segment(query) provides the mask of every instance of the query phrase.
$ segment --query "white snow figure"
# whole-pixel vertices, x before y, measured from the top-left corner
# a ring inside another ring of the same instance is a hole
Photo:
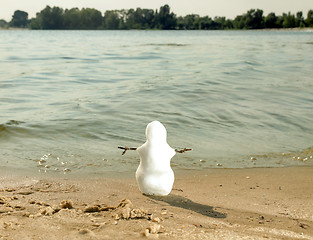
[[[138,168],[136,172],[136,178],[140,191],[145,194],[150,195],[159,195],[163,196],[167,195],[171,192],[174,181],[174,174],[171,168],[170,164],[171,158],[176,154],[175,150],[171,148],[168,144],[166,140],[167,134],[165,127],[158,121],[153,121],[147,125],[146,130],[146,142],[141,146],[136,149],[140,157],[140,163]]]

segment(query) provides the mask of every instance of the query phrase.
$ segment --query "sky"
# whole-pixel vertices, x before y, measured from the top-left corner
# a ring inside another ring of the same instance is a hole
[[[51,7],[55,6],[63,8],[63,9],[76,7],[80,8],[94,8],[103,12],[107,10],[138,8],[158,9],[163,5],[168,4],[173,12],[178,16],[184,16],[188,14],[198,14],[201,16],[210,16],[208,17],[223,16],[233,19],[238,15],[245,13],[250,9],[263,9],[265,17],[268,13],[273,12],[277,15],[282,15],[283,12],[288,13],[289,11],[294,14],[301,10],[306,18],[308,10],[313,9],[313,0],[167,0],[169,1],[161,0],[0,0],[0,19],[10,21],[15,10],[21,10],[26,12],[29,14],[29,18],[35,17],[37,12],[39,12],[48,5]]]

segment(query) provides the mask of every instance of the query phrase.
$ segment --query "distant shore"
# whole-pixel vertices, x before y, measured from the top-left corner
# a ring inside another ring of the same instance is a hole
[[[201,31],[306,31],[310,32],[313,31],[313,28],[311,27],[308,27],[304,28],[275,28],[255,29],[230,29],[210,30],[162,30],[146,29],[140,30],[140,29],[120,30],[74,30],[70,29],[66,30],[62,29],[63,30],[54,30],[57,31],[130,31],[134,30],[139,31],[196,31],[194,32]],[[37,30],[26,28],[1,28],[0,26],[0,30],[13,30],[11,31],[18,30],[24,30],[43,31],[50,31],[48,30]]]
[[[11,173],[2,174],[0,185],[0,238],[17,239],[27,238],[38,239],[43,236],[47,239],[69,239],[87,238],[92,239],[136,239],[140,238],[181,239],[265,239],[313,239],[313,196],[312,185],[313,167],[292,167],[288,168],[223,169],[213,169],[201,171],[193,171],[176,174],[175,184],[171,194],[165,197],[150,197],[142,195],[139,191],[134,177],[120,179],[116,178],[92,177],[81,179],[65,177],[52,178],[24,176],[18,176]]]
[[[32,30],[28,28],[10,28],[12,27],[8,28],[1,28],[0,26],[0,30]]]

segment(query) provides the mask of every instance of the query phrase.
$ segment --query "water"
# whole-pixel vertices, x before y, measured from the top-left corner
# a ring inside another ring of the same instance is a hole
[[[313,150],[313,78],[313,32],[304,31],[0,31],[0,168],[5,169],[15,168],[25,170],[47,172],[96,173],[100,174],[134,172],[139,162],[136,152],[129,151],[123,156],[117,146],[138,147],[145,141],[145,128],[147,123],[156,119],[162,122],[168,130],[168,142],[174,148],[193,148],[191,152],[176,155],[172,162],[175,169],[197,169],[219,167],[235,168],[288,166],[297,165],[313,165]]]

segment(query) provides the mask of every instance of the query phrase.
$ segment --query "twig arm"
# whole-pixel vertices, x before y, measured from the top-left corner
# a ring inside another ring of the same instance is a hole
[[[127,150],[137,150],[137,148],[130,148],[125,146],[125,147],[118,146],[119,149],[123,149],[124,150],[122,154],[123,155],[125,154]],[[183,153],[187,151],[191,151],[193,149],[187,148],[186,148],[179,150],[180,149],[175,149],[175,152],[179,153]]]
[[[185,148],[180,150],[176,149],[175,148],[175,152],[179,153],[183,153],[187,151],[191,151],[193,149]]]
[[[122,147],[120,146],[117,148],[122,149],[124,150],[122,154],[123,156],[125,154],[127,150],[137,150],[137,148],[136,148]]]

